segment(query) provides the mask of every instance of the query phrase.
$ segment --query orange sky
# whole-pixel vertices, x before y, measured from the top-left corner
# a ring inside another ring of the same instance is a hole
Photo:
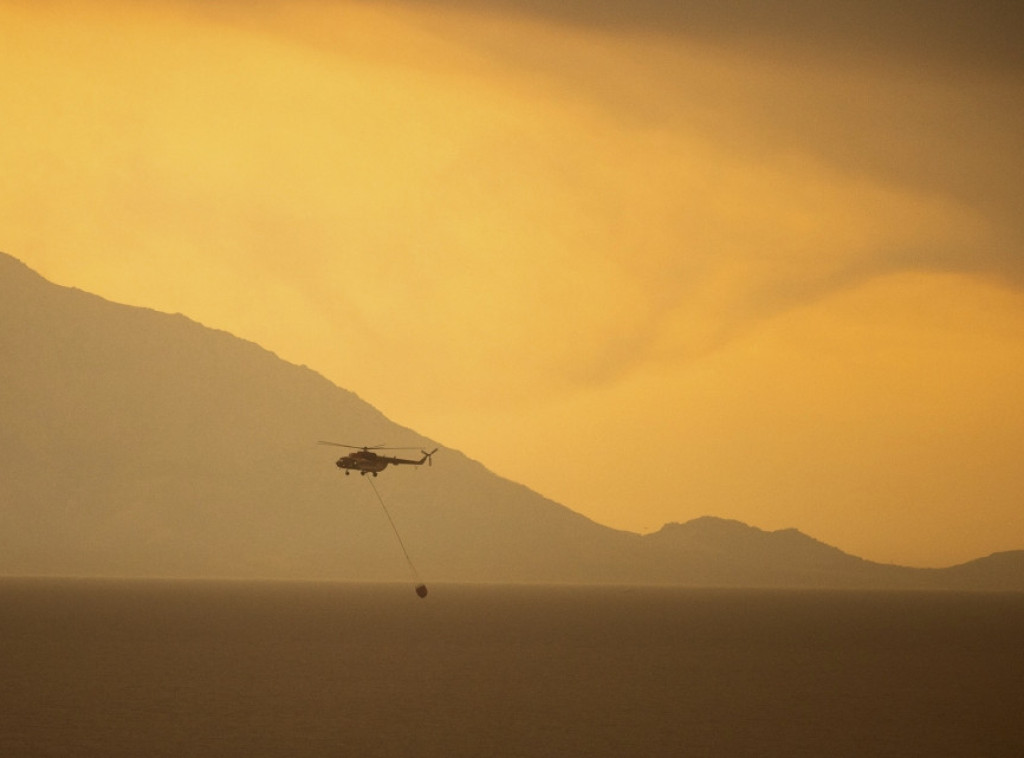
[[[999,550],[1024,548],[1024,245],[1024,136],[1024,68],[1016,31],[982,4],[944,2],[942,14],[907,20],[871,2],[849,18],[808,2],[746,14],[743,2],[691,4],[691,17],[667,4],[568,3],[545,15],[527,0],[423,2],[0,2],[0,167],[0,247],[51,279],[120,301],[185,314],[311,366],[403,423],[605,524],[641,532],[709,513],[772,529],[793,526],[859,556],[914,565],[946,565]]]

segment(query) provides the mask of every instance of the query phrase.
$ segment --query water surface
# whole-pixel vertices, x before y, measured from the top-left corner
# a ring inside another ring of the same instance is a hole
[[[1024,756],[1024,594],[997,594],[769,591],[433,585],[423,601],[406,585],[2,579],[0,585],[0,755],[9,756],[902,756]]]

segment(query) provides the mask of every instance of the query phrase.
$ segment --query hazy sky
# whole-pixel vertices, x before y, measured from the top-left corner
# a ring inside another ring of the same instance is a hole
[[[0,247],[51,279],[123,302],[186,314],[311,366],[403,423],[604,524],[641,532],[709,513],[772,529],[792,526],[860,556],[915,565],[947,565],[998,550],[1024,548],[1024,28],[1014,2],[713,2],[484,0],[321,2],[45,2],[0,0]]]

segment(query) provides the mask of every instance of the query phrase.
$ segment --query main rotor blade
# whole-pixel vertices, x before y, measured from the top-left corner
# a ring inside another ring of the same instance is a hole
[[[391,447],[381,444],[370,446],[356,446],[330,441],[324,441],[322,440],[317,443],[323,445],[334,446],[360,450],[415,450],[420,449],[415,447]]]

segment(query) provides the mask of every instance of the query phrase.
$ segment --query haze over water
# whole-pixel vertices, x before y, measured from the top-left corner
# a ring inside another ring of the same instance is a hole
[[[919,3],[617,0],[345,0],[23,2],[0,2],[0,167],[0,274],[0,724],[0,756],[1024,756],[1024,593],[711,590],[439,584],[446,579],[613,581],[655,582],[923,581],[854,559],[943,568],[945,586],[1018,587],[1024,537],[1024,214],[1024,14],[1002,0]],[[410,584],[32,579],[18,575],[392,578],[406,568],[364,481],[340,482],[331,460],[312,456],[313,440],[417,446],[422,433],[443,449],[432,472],[382,477],[380,487],[432,590],[420,600]],[[167,314],[133,314],[84,292]]]
[[[421,602],[409,585],[376,585],[0,579],[0,642],[5,670],[0,682],[0,751],[3,755],[190,756],[772,756],[1017,756],[1024,750],[1024,656],[1024,594],[808,592],[439,585]]]

